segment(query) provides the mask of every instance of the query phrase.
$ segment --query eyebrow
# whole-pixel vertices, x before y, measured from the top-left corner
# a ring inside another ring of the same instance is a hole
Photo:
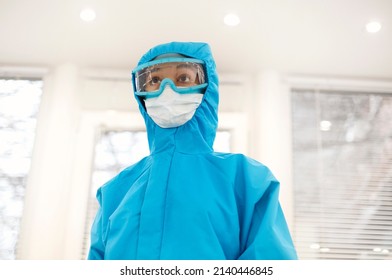
[[[159,71],[164,68],[165,68],[165,66],[157,66],[160,64],[158,64],[153,66],[149,69],[148,73],[149,72],[151,73]],[[166,66],[166,68],[167,67],[169,66]]]
[[[150,73],[153,73],[161,70],[161,67],[153,67],[150,69],[149,70],[148,72]]]

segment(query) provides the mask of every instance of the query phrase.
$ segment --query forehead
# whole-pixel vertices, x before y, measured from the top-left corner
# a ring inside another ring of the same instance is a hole
[[[197,71],[197,65],[193,63],[185,62],[168,62],[166,63],[162,63],[158,64],[148,67],[148,71],[152,72],[163,71],[172,71],[182,69],[188,69],[192,70]]]

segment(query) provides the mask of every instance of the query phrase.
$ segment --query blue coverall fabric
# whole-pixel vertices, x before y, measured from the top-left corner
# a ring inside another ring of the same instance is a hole
[[[204,94],[203,100],[192,119],[180,127],[172,128],[161,128],[155,124],[146,111],[142,100],[135,96],[146,125],[150,154],[135,164],[125,169],[97,190],[97,198],[100,206],[91,230],[91,244],[88,259],[188,260],[263,259],[273,260],[298,258],[279,200],[279,183],[268,168],[259,162],[241,154],[215,152],[212,148],[218,125],[218,77],[214,60],[209,45],[204,43],[170,42],[151,49],[141,58],[138,65],[152,60],[157,56],[167,53],[177,53],[204,61],[207,75],[208,86]]]

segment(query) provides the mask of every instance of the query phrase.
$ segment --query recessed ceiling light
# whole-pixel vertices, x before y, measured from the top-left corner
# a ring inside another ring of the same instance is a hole
[[[376,21],[372,21],[366,24],[366,28],[367,32],[372,33],[376,33],[380,31],[382,26],[380,22]]]
[[[227,14],[224,18],[224,23],[229,26],[236,26],[240,23],[240,19],[238,15],[231,13]]]
[[[80,14],[80,17],[83,21],[90,22],[94,20],[95,20],[96,16],[96,15],[95,11],[89,8],[85,8],[87,9],[83,9]]]
[[[331,122],[327,120],[324,120],[320,122],[320,130],[323,131],[329,131],[331,128],[332,124]]]

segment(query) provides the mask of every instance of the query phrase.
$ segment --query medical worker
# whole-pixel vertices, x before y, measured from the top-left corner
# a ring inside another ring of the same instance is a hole
[[[173,42],[154,47],[143,56],[132,73],[134,94],[145,122],[148,136],[150,155],[124,170],[98,190],[97,196],[100,206],[92,227],[89,259],[139,259],[144,260],[159,259],[184,260],[211,259],[219,260],[230,259],[296,259],[297,255],[278,199],[279,183],[266,166],[241,154],[219,153],[212,149],[218,125],[218,78],[214,61],[208,43]]]

